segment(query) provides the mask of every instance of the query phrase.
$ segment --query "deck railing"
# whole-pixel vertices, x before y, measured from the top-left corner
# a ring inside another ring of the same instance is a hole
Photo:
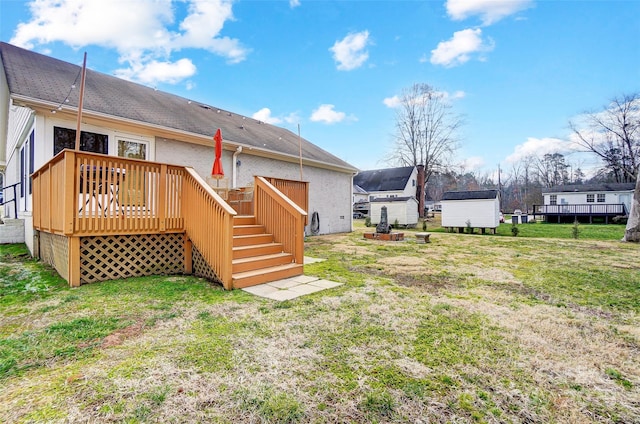
[[[626,208],[624,204],[562,204],[558,205],[534,205],[534,214],[545,215],[622,215],[626,215]]]
[[[186,168],[151,162],[68,150],[64,150],[32,175],[34,188],[33,197],[34,229],[56,234],[83,236],[122,234],[139,234],[159,232],[180,232],[184,230],[184,220],[180,195]]]
[[[194,244],[221,281],[225,289],[232,290],[232,256],[233,234],[233,218],[237,213],[192,169],[187,167],[183,190],[183,204],[185,229],[192,243]]]
[[[271,177],[265,177],[265,179],[307,213],[308,209],[308,187],[309,183],[304,181],[289,180]],[[305,217],[305,225],[307,225],[308,214]]]
[[[275,241],[283,244],[283,250],[293,255],[294,262],[302,264],[304,260],[304,228],[307,212],[282,193],[282,192],[263,177],[255,177],[254,202],[254,211],[256,222],[264,226],[268,233],[273,234]]]

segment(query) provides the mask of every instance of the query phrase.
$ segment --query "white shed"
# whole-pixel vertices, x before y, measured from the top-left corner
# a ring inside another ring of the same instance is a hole
[[[370,208],[371,224],[376,225],[380,222],[382,206],[387,206],[387,211],[388,223],[393,225],[397,219],[399,225],[410,227],[414,227],[418,222],[418,203],[415,197],[391,197],[387,198],[378,198],[370,200]]]
[[[441,201],[442,215],[442,227],[451,229],[468,227],[485,229],[486,228],[494,229],[498,227],[500,222],[500,198],[498,190],[479,190],[477,191],[450,191],[444,193]]]

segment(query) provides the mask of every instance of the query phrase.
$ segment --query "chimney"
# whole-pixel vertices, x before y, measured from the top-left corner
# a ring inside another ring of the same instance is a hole
[[[417,165],[417,176],[416,193],[416,197],[418,201],[418,216],[424,218],[425,198],[425,170],[424,165]]]

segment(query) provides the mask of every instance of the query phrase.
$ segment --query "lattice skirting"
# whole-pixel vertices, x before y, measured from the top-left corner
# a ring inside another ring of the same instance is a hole
[[[174,274],[184,273],[184,234],[173,233],[171,234],[128,235],[108,236],[82,237],[80,244],[81,284],[136,276]]]
[[[217,283],[222,285],[222,281],[217,277],[215,273],[210,267],[207,263],[204,258],[194,244],[192,247],[192,260],[193,274],[197,276]]]
[[[68,237],[42,232],[38,232],[39,240],[39,254],[41,260],[55,268],[59,275],[63,278],[68,281],[68,265],[69,261],[68,242]]]

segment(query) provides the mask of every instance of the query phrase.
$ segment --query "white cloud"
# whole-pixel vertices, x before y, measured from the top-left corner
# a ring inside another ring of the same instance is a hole
[[[292,9],[301,5],[300,0],[289,0],[289,5]]]
[[[429,61],[428,55],[424,54],[419,58],[419,63],[425,63]]]
[[[465,159],[461,162],[460,167],[466,171],[472,172],[483,168],[485,164],[484,158],[480,157],[470,157]]]
[[[294,112],[284,117],[284,121],[289,124],[296,124],[300,122],[300,118],[297,112]]]
[[[349,34],[343,39],[335,43],[329,50],[333,52],[333,58],[338,63],[337,70],[353,70],[363,65],[368,58],[368,53],[365,48],[370,44],[368,31],[361,31],[363,32]]]
[[[337,123],[342,121],[346,118],[346,114],[343,112],[339,112],[334,110],[335,106],[331,104],[321,104],[317,109],[312,112],[310,119],[314,122],[322,122],[328,124],[332,124]]]
[[[463,20],[471,16],[479,15],[484,25],[490,25],[508,16],[528,8],[532,6],[533,0],[447,0],[446,7],[448,15],[454,20]]]
[[[152,61],[144,63],[139,62],[131,64],[131,67],[124,69],[119,69],[114,72],[117,77],[129,80],[135,80],[145,84],[153,85],[158,82],[174,84],[195,74],[196,68],[190,59],[181,59],[175,62],[168,62]]]
[[[383,102],[388,108],[396,108],[396,107],[400,106],[401,102],[400,97],[397,95],[393,95],[395,96],[389,97],[384,99]]]
[[[194,65],[190,59],[171,59],[172,53],[187,48],[205,49],[225,58],[230,64],[244,60],[249,52],[238,40],[220,36],[224,23],[232,19],[232,0],[187,0],[187,16],[176,26],[174,9],[183,4],[184,0],[139,0],[126,2],[126,14],[123,10],[123,2],[96,0],[34,0],[29,3],[32,18],[27,22],[19,24],[10,43],[30,49],[55,42],[61,42],[76,48],[89,45],[94,45],[117,50],[121,62],[129,62],[129,68],[117,72],[129,74],[129,79],[145,82],[176,82],[193,74],[187,68],[185,60]],[[147,80],[156,71],[160,79],[153,81]],[[138,75],[137,70],[145,73]],[[176,73],[170,76],[172,69]]]
[[[481,52],[487,52],[493,50],[494,46],[492,40],[484,41],[482,38],[482,30],[478,28],[476,29],[466,29],[454,33],[452,38],[447,41],[443,41],[438,44],[437,48],[431,51],[431,63],[437,65],[441,65],[449,67],[462,64],[470,60],[471,54]]]
[[[575,152],[577,151],[576,145],[570,141],[549,137],[540,139],[538,138],[529,137],[524,143],[516,146],[513,153],[506,158],[506,163],[515,163],[525,158],[533,156],[541,158],[546,154],[561,153],[563,154]]]
[[[252,115],[253,118],[260,121],[271,124],[278,124],[282,122],[282,119],[275,117],[271,116],[271,111],[270,109],[265,107],[261,109]]]

